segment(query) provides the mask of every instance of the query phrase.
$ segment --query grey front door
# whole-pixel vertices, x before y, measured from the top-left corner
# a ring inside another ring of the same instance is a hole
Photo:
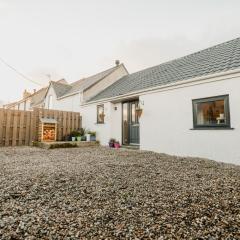
[[[137,100],[133,100],[135,101],[131,101],[123,103],[123,144],[139,144],[139,119],[136,113],[136,108],[138,107],[139,101]]]

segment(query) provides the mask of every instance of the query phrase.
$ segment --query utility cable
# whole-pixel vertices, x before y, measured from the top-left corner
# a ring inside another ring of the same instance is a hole
[[[43,86],[43,85],[31,79],[22,73],[20,72],[14,67],[9,64],[4,60],[0,57],[0,61],[16,73],[20,76],[26,80],[31,82],[37,85],[42,86]]]

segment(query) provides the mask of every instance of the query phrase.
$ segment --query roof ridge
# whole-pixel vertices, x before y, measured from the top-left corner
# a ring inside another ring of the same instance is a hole
[[[67,86],[71,85],[67,83],[61,83],[56,81],[52,81],[52,83],[66,86]]]
[[[152,69],[153,68],[160,66],[169,65],[167,64],[173,63],[182,59],[189,58],[191,56],[197,55],[203,52],[206,52],[210,50],[210,49],[214,49],[220,46],[222,46],[230,43],[231,42],[235,42],[236,40],[240,40],[240,37],[239,37],[232,39],[228,41],[220,43],[204,49],[200,50],[196,52],[191,53],[178,58],[167,61],[153,66],[145,68],[141,70],[137,71],[131,74],[139,73],[143,72],[143,71]]]
[[[123,77],[102,91],[91,98],[88,102],[105,98],[109,98],[115,96],[121,96],[119,95],[130,93],[137,90],[142,90],[154,87],[189,79],[194,79],[198,77],[205,76],[216,73],[223,72],[240,68],[240,37],[233,39],[190,54],[150,67],[144,69]]]
[[[112,67],[105,70],[97,73],[89,76],[87,77],[83,77],[83,78],[76,81],[70,84],[72,85],[77,82],[88,79],[89,78],[94,77],[110,70],[114,71],[112,70],[116,69],[122,65],[124,64],[122,63],[117,66]]]

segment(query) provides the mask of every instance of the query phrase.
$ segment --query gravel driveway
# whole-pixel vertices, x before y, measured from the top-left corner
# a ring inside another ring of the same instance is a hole
[[[222,164],[207,160],[192,158],[182,158],[149,152],[128,150],[112,150],[102,147],[47,150],[27,147],[17,148],[0,148],[0,239],[213,239],[240,239],[240,166]]]

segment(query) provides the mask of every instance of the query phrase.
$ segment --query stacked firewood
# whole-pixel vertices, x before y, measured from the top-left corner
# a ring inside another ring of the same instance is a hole
[[[55,140],[55,129],[44,129],[43,134],[43,140],[47,141],[50,140]]]

